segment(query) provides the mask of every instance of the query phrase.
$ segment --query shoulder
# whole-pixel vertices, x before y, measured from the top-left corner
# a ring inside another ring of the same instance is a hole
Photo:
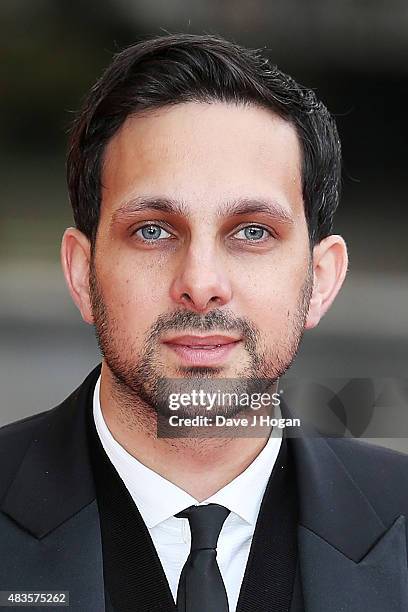
[[[31,442],[36,440],[36,436],[38,435],[53,423],[58,423],[62,426],[67,424],[78,404],[93,390],[100,373],[100,364],[92,370],[81,384],[75,389],[58,405],[30,416],[20,419],[4,426],[0,427],[0,476],[1,474],[1,468],[6,464],[11,463],[14,455],[19,455],[24,454]]]
[[[346,438],[326,438],[329,445],[342,461],[354,469],[363,471],[361,473],[374,472],[378,475],[379,470],[384,475],[390,472],[390,474],[397,473],[401,469],[404,474],[408,467],[408,454],[398,451],[363,440]]]
[[[81,384],[61,403],[54,407],[11,423],[0,428],[0,500],[4,497],[8,488],[19,469],[24,457],[33,444],[47,441],[47,450],[51,444],[52,449],[43,452],[65,452],[69,452],[70,445],[80,434],[84,426],[81,419],[76,416],[82,414],[81,408],[88,400],[89,395],[93,390],[101,369],[100,363],[92,370]],[[67,437],[71,436],[71,441],[67,443]],[[38,461],[43,461],[47,457],[43,457]]]
[[[350,476],[375,508],[384,519],[391,519],[400,514],[408,515],[408,454],[387,448],[361,440],[338,438],[326,439],[330,447],[334,451],[338,458],[342,462]]]
[[[52,410],[47,410],[40,413],[15,421],[0,428],[0,497],[2,497],[11,481],[32,441],[36,439],[36,435]]]
[[[31,441],[33,434],[39,426],[43,423],[46,418],[52,411],[51,409],[21,419],[0,427],[0,456],[5,460],[7,456],[7,451],[11,451],[16,446],[21,447],[27,442]]]

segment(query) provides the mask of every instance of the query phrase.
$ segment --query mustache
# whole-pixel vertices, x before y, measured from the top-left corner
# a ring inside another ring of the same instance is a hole
[[[179,332],[190,331],[205,332],[214,332],[218,333],[227,332],[240,335],[244,338],[251,339],[254,343],[260,338],[260,332],[246,317],[236,317],[230,310],[223,310],[215,309],[203,315],[200,315],[190,310],[181,310],[174,312],[160,315],[150,331],[150,339],[156,339],[166,332],[172,331]]]

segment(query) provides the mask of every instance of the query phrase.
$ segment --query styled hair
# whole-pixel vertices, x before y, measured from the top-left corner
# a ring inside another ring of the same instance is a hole
[[[248,49],[219,36],[179,33],[145,39],[115,55],[111,63],[89,92],[73,124],[70,135],[67,162],[67,183],[76,226],[95,245],[101,201],[101,177],[104,152],[107,144],[127,118],[151,110],[187,102],[251,104],[270,110],[294,126],[300,142],[302,154],[302,191],[310,242],[313,246],[332,232],[334,215],[339,201],[341,177],[341,146],[335,122],[323,103],[319,101],[313,91],[304,87],[269,62],[260,49]]]

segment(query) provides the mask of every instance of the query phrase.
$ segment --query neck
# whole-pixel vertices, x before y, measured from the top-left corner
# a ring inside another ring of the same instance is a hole
[[[246,469],[254,460],[264,447],[268,439],[270,430],[263,430],[259,437],[199,438],[157,438],[157,414],[137,398],[125,397],[115,389],[115,382],[111,373],[107,366],[103,363],[100,386],[100,403],[103,416],[108,428],[115,439],[126,451],[146,466],[187,492],[198,501],[203,501],[229,483]]]

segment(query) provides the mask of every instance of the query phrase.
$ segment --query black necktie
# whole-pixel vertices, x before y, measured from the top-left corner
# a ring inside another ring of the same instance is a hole
[[[177,596],[177,612],[229,612],[227,595],[216,558],[216,550],[218,538],[223,524],[230,511],[223,506],[216,504],[209,504],[200,506],[191,506],[174,516],[181,518],[188,518],[191,532],[191,546],[190,553],[182,570],[179,582]]]

